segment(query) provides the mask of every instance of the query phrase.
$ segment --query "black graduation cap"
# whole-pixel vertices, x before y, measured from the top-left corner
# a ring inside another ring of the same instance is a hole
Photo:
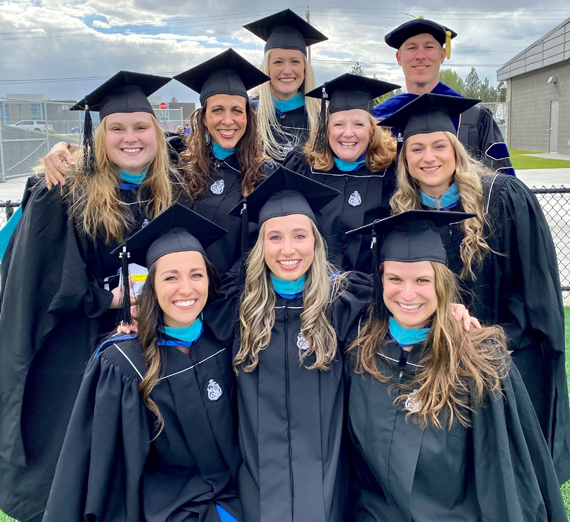
[[[83,141],[83,169],[86,174],[93,174],[95,161],[93,133],[93,129],[90,111],[98,111],[101,119],[111,114],[121,113],[145,112],[154,115],[153,110],[147,98],[169,82],[172,78],[128,71],[120,71],[69,109],[71,110],[85,110]]]
[[[271,79],[231,48],[218,55],[186,71],[174,76],[175,79],[196,92],[200,93],[200,102],[202,106],[207,98],[216,94],[238,95],[248,99],[247,91]]]
[[[449,59],[451,55],[451,40],[457,36],[456,32],[434,21],[424,19],[422,15],[416,19],[411,20],[401,25],[389,33],[385,37],[385,42],[392,48],[399,49],[406,40],[414,36],[425,33],[430,34],[443,46],[445,46],[446,56]]]
[[[306,215],[316,223],[315,213],[326,205],[341,193],[337,190],[280,166],[236,206],[230,211],[231,215],[242,217],[242,240],[241,244],[242,256],[242,270],[244,269],[248,246],[249,222],[257,223],[261,225],[270,218],[298,214]]]
[[[288,8],[279,12],[251,23],[244,26],[242,26],[266,42],[264,52],[274,48],[299,50],[305,55],[307,55],[307,46],[328,40],[328,38],[295,13]]]
[[[193,251],[199,252],[206,258],[205,249],[228,232],[224,229],[179,203],[174,203],[147,225],[124,241],[122,245],[113,250],[112,254],[119,254],[122,261],[123,289],[123,322],[130,323],[130,306],[128,266],[129,262],[140,264],[150,268],[152,264],[165,255],[176,252]]]
[[[110,114],[119,113],[145,112],[155,114],[148,100],[149,96],[171,81],[171,77],[166,77],[127,71],[120,71],[76,104],[69,110],[80,110],[99,111],[101,119]]]
[[[381,316],[379,303],[382,299],[381,283],[378,269],[379,265],[385,261],[395,261],[407,263],[430,261],[447,265],[447,255],[437,227],[439,227],[477,216],[472,213],[445,211],[410,210],[381,220],[377,220],[364,226],[347,232],[347,234],[367,234],[372,233],[372,246],[373,251],[372,262],[373,286],[373,313],[377,319]]]
[[[409,137],[416,134],[430,133],[438,131],[447,131],[456,134],[457,132],[453,123],[452,119],[477,104],[481,100],[454,96],[425,93],[381,121],[378,125],[388,127],[395,127],[403,129],[403,139],[405,140]]]
[[[367,111],[372,114],[374,106],[373,101],[374,99],[393,90],[400,88],[400,85],[358,75],[346,73],[324,84],[305,94],[305,96],[321,99],[325,98],[329,98],[328,113],[331,114],[337,112],[354,109],[362,109]]]

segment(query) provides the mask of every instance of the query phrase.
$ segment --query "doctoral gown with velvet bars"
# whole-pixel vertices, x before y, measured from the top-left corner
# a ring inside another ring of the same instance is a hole
[[[240,368],[237,379],[238,395],[238,426],[240,445],[244,461],[239,474],[240,495],[246,522],[341,522],[347,519],[348,478],[344,426],[344,405],[343,362],[340,349],[344,342],[349,328],[369,302],[371,294],[369,278],[363,274],[351,274],[347,286],[334,300],[330,308],[330,319],[336,331],[339,342],[339,351],[328,372],[308,368],[315,360],[310,356],[301,363],[300,352],[304,347],[300,316],[303,311],[303,299],[286,299],[276,294],[275,320],[269,345],[260,353],[258,367],[250,373]],[[208,310],[219,322],[219,328],[212,326],[217,335],[232,337],[235,330],[235,314],[239,297],[239,287],[236,282],[228,282],[222,290],[227,299]],[[239,348],[239,334],[234,341],[234,356]]]
[[[552,455],[561,484],[570,479],[570,416],[565,365],[565,342],[563,309],[556,253],[548,223],[536,197],[519,179],[505,175],[483,177],[485,207],[490,226],[485,229],[486,240],[494,252],[487,255],[482,267],[475,269],[476,281],[462,281],[466,304],[470,306],[470,313],[487,324],[499,324],[504,328],[509,340],[509,350],[527,388]],[[441,228],[440,233],[447,252],[449,266],[458,276],[463,266],[460,253],[463,235],[458,224]],[[460,203],[454,210],[463,210]]]
[[[352,453],[352,520],[359,522],[467,521],[472,522],[564,522],[568,520],[551,458],[527,392],[514,364],[502,382],[501,394],[486,394],[483,405],[479,405],[470,394],[467,398],[474,412],[468,413],[473,426],[467,428],[456,421],[448,431],[446,422],[441,430],[430,423],[424,430],[414,420],[414,414],[406,418],[415,405],[413,399],[398,403],[399,385],[409,383],[420,368],[422,345],[414,345],[403,370],[398,365],[402,348],[390,340],[385,342],[377,358],[378,367],[390,380],[382,384],[369,375],[349,374],[348,421]]]
[[[108,310],[112,300],[112,293],[105,288],[105,277],[114,278],[120,266],[119,256],[109,254],[118,244],[106,244],[101,238],[91,242],[75,227],[68,215],[66,203],[58,187],[48,190],[43,179],[33,189],[20,221],[10,241],[1,267],[0,360],[0,510],[23,522],[42,515],[65,432],[86,364],[102,336],[110,331],[116,323],[116,310]],[[148,198],[143,195],[138,202],[136,189],[119,190],[119,199],[133,212],[134,222],[126,236],[143,225]],[[118,277],[109,284],[117,286]]]
[[[315,171],[301,152],[289,156],[283,166],[339,191],[341,194],[317,213],[318,227],[327,243],[330,261],[345,270],[355,270],[367,273],[371,272],[372,253],[370,248],[371,234],[357,234],[345,235],[346,232],[390,215],[389,201],[395,189],[396,176],[394,164],[378,172],[371,172],[364,166],[358,170],[343,173],[335,164],[329,171]]]
[[[206,326],[202,335],[190,348],[189,357],[174,346],[160,346],[163,368],[159,380],[150,395],[164,417],[164,427],[159,435],[155,416],[145,407],[139,385],[147,370],[140,341],[134,338],[107,342],[88,365],[71,417],[43,521],[50,522],[116,521],[128,522],[220,522],[216,503],[241,521],[242,517],[235,479],[241,458],[237,441],[234,418],[234,383],[230,349],[217,341]]]

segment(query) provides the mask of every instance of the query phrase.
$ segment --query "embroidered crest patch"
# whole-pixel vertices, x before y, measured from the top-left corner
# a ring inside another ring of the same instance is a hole
[[[213,194],[218,195],[222,194],[224,190],[225,186],[225,183],[223,179],[221,179],[216,181],[211,185],[210,189]]]
[[[404,406],[405,409],[412,413],[416,412],[420,409],[421,405],[421,400],[414,396],[417,394],[418,390],[416,388],[410,395],[406,400]]]
[[[361,195],[360,195],[358,191],[354,191],[350,196],[348,200],[349,205],[353,206],[354,207],[361,205],[362,201]]]
[[[141,226],[141,229],[145,227],[149,224],[150,221],[146,218],[145,218]]]
[[[217,401],[222,395],[222,390],[220,386],[215,380],[211,379],[210,379],[207,386],[207,396],[210,401]]]
[[[306,350],[309,348],[309,344],[304,336],[300,331],[297,337],[297,344],[298,348],[302,350]]]

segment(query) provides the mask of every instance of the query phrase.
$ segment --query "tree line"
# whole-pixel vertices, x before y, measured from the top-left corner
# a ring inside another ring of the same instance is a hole
[[[483,102],[502,102],[506,101],[506,83],[502,81],[495,87],[491,86],[488,78],[480,79],[475,67],[473,67],[464,80],[452,69],[440,69],[440,81],[458,93],[466,97],[479,99]],[[396,95],[403,93],[404,89],[398,89],[373,100],[376,106]],[[351,68],[349,72],[361,76],[366,76],[364,69],[357,61]],[[372,76],[376,79],[376,74]]]

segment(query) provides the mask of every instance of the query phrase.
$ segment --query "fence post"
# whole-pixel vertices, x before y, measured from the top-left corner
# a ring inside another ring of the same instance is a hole
[[[12,217],[13,213],[13,211],[11,205],[11,200],[7,200],[5,203],[6,207],[5,214],[6,212],[6,222]]]
[[[0,120],[0,182],[5,182],[6,180],[3,147],[2,128],[5,122],[5,103],[6,102],[2,101],[2,114]]]
[[[47,102],[44,102],[43,107],[45,125],[46,139],[46,148],[48,154],[50,150],[49,139],[49,122],[47,118]]]

